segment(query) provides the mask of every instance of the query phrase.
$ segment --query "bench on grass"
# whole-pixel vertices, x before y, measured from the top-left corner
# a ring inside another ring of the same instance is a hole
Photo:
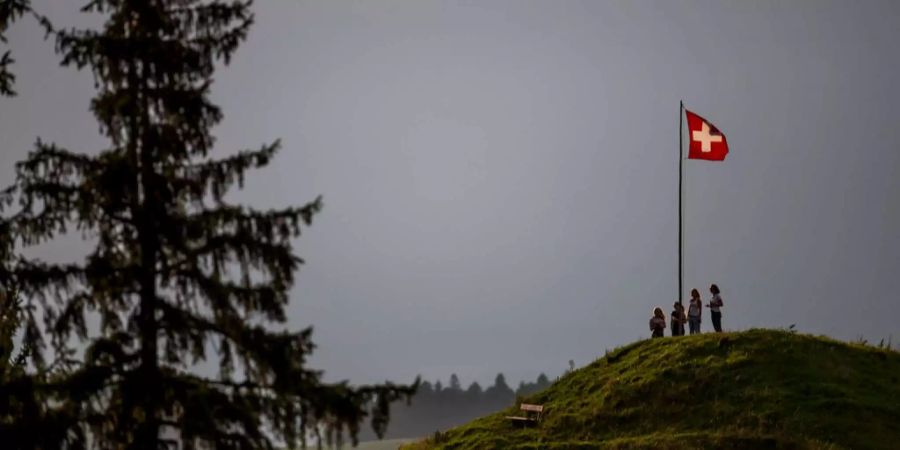
[[[522,403],[519,409],[524,412],[524,416],[507,416],[506,418],[510,420],[514,426],[520,426],[524,427],[536,425],[541,420],[543,411],[543,405],[538,405]]]

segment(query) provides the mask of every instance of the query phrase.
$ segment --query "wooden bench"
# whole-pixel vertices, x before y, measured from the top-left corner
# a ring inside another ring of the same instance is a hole
[[[522,416],[507,416],[506,418],[510,420],[514,426],[520,426],[524,427],[536,425],[541,420],[543,411],[543,405],[538,405],[522,403],[520,407],[521,412],[522,411],[526,413]]]

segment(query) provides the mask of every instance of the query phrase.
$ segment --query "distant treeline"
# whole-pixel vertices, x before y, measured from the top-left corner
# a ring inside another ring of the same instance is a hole
[[[446,387],[439,381],[432,383],[425,381],[420,386],[410,405],[402,401],[392,405],[390,422],[385,438],[394,438],[417,437],[429,435],[438,430],[444,430],[467,422],[473,419],[510,406],[516,401],[517,396],[525,396],[548,387],[552,383],[544,373],[540,374],[534,383],[520,382],[518,388],[513,389],[507,384],[505,376],[501,373],[496,376],[494,385],[484,388],[474,381],[464,390],[457,375],[452,374]],[[362,441],[376,439],[370,429],[366,428],[359,434]]]

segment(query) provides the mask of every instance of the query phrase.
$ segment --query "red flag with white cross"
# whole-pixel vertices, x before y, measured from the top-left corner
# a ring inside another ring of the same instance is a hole
[[[699,159],[715,161],[723,161],[728,153],[728,145],[725,136],[715,126],[705,119],[694,113],[685,109],[688,126],[688,134],[689,148],[688,159]]]

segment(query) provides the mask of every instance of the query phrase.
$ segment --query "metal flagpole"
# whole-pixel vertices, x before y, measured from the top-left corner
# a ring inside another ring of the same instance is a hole
[[[678,218],[679,222],[678,227],[678,301],[683,304],[683,213],[683,164],[684,160],[683,153],[683,120],[684,112],[683,101],[680,101],[679,116],[679,209]]]

